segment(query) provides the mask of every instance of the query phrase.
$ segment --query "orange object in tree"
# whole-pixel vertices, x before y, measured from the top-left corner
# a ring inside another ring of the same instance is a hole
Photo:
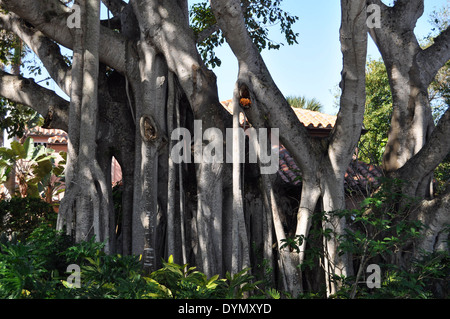
[[[251,106],[251,100],[247,98],[241,98],[240,100],[240,104],[242,107],[246,107],[247,108]]]

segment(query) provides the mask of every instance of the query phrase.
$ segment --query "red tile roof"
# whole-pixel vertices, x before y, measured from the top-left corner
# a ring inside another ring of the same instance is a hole
[[[347,190],[369,192],[379,185],[378,178],[382,176],[382,170],[378,167],[354,159],[350,164],[345,175],[344,183]],[[301,172],[294,160],[284,146],[280,146],[280,168],[278,172],[283,181],[289,184],[297,185],[301,183]]]
[[[65,131],[58,129],[45,129],[41,127],[36,126],[28,130],[25,135],[28,137],[39,136],[49,137],[48,138],[48,143],[51,144],[67,144],[68,140],[68,135]]]
[[[292,108],[300,121],[306,127],[310,129],[329,129],[331,130],[334,126],[336,122],[337,116],[325,114],[320,112],[313,111],[299,108]],[[232,100],[229,100],[221,102],[225,109],[231,114],[233,114],[233,109],[232,111],[231,104]],[[241,118],[241,123],[243,120]]]
[[[293,109],[300,121],[305,127],[310,128],[323,128],[332,129],[336,122],[337,117],[335,116],[326,114],[319,112],[298,108],[293,108]]]

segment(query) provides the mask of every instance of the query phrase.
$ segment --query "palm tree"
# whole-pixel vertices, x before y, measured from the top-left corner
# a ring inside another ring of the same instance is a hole
[[[295,108],[300,108],[320,112],[323,106],[316,98],[309,99],[304,96],[287,96],[286,99],[291,106]]]

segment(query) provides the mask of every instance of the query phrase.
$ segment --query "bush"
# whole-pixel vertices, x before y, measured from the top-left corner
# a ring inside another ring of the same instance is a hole
[[[55,230],[53,219],[56,215],[48,204],[34,199],[13,199],[9,202],[0,203],[2,218],[8,216],[7,225],[0,225],[5,232],[0,238],[0,298],[71,298],[134,299],[165,298],[171,299],[280,298],[281,294],[268,286],[266,290],[259,289],[262,284],[246,269],[234,275],[227,273],[224,279],[214,276],[209,278],[194,267],[176,264],[172,257],[163,262],[162,268],[148,275],[143,272],[140,256],[107,255],[102,251],[104,244],[93,239],[75,244],[71,238]],[[336,215],[347,219],[348,227],[343,234],[338,235],[340,253],[351,253],[357,276],[350,278],[334,278],[340,281],[342,289],[333,297],[341,298],[448,298],[450,271],[450,257],[448,251],[423,254],[421,258],[401,267],[395,264],[393,257],[419,236],[423,225],[409,217],[414,203],[414,198],[406,198],[395,192],[400,181],[386,181],[374,196],[365,200],[360,210],[346,210],[313,215],[312,222],[313,226],[308,237],[301,236],[285,239],[281,248],[297,251],[304,241],[308,244],[303,265],[298,265],[302,271],[317,268],[318,260],[324,258],[323,239],[332,235],[332,229],[322,229],[323,222]],[[382,271],[381,289],[368,289],[367,285],[361,284],[368,264],[378,264]],[[67,267],[72,264],[79,265],[81,274],[81,288],[73,288],[68,279]],[[313,288],[311,292],[300,296],[304,298],[326,298],[324,290]]]
[[[43,223],[51,224],[52,226],[56,225],[56,221],[57,215],[54,211],[52,206],[38,198],[25,197],[25,198],[14,197],[9,200],[0,201],[0,233],[4,233],[8,236],[12,236],[15,232],[17,239],[21,241],[26,239],[33,231]]]
[[[66,262],[59,252],[64,250],[72,244],[69,237],[59,233],[47,224],[43,224],[32,232],[26,241],[19,242],[14,240],[10,241],[3,241],[0,245],[0,298],[22,298],[26,297],[41,298],[47,298],[53,296],[54,291],[58,290],[59,280],[60,274],[64,272],[66,267]]]
[[[259,290],[254,277],[250,275],[247,269],[233,276],[227,274],[226,279],[219,279],[219,275],[211,278],[191,267],[174,263],[172,256],[167,262],[163,262],[163,267],[146,277],[142,271],[142,266],[139,256],[108,255],[101,251],[105,244],[97,242],[93,238],[89,241],[73,244],[70,237],[58,232],[47,224],[43,224],[35,229],[25,241],[9,241],[0,243],[0,298],[32,298],[39,299],[43,298],[112,299],[148,299],[153,298],[190,299],[239,298],[251,295],[255,296],[276,298],[280,294],[273,290],[266,292]],[[67,280],[70,273],[66,273],[67,266],[73,264],[79,265],[81,276],[81,288],[73,288]]]

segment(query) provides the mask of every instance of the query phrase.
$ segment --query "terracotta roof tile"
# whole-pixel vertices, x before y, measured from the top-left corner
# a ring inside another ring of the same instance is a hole
[[[29,136],[67,136],[67,134],[65,131],[58,129],[47,129],[37,126],[27,130],[26,135]]]
[[[48,143],[53,144],[67,144],[68,142],[68,137],[66,136],[53,136],[48,139]]]
[[[48,143],[53,144],[67,144],[68,140],[68,135],[65,131],[58,129],[47,129],[40,127],[37,126],[27,130],[26,134],[25,134],[27,137],[40,136],[48,137]]]
[[[299,119],[304,125],[305,127],[310,128],[325,128],[332,129],[336,122],[337,117],[332,115],[325,114],[320,112],[297,108],[293,108],[294,111]]]
[[[347,190],[369,191],[379,185],[378,178],[382,176],[381,168],[365,163],[361,161],[353,160],[350,164],[345,175],[344,183]],[[280,168],[278,172],[283,181],[289,184],[298,185],[301,181],[301,172],[285,147],[281,146],[280,149]]]
[[[305,127],[310,128],[324,129],[324,128],[328,129],[332,129],[336,122],[337,117],[333,115],[330,115],[319,112],[297,108],[292,108],[300,121]],[[232,99],[221,102],[221,103],[227,111],[231,114],[233,113],[231,106]]]

